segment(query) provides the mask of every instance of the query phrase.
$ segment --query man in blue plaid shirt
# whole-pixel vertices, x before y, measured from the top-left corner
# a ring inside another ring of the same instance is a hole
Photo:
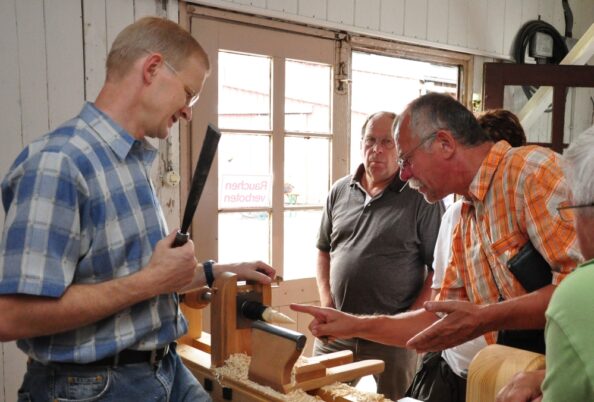
[[[124,29],[115,40],[108,56],[106,81],[95,103],[86,103],[79,115],[26,147],[16,159],[2,183],[2,200],[6,215],[0,250],[0,341],[18,340],[18,347],[29,356],[26,375],[19,393],[19,401],[87,400],[122,401],[199,401],[211,399],[176,355],[173,342],[187,331],[187,324],[179,310],[177,294],[204,285],[206,281],[205,270],[197,263],[192,241],[178,248],[171,247],[176,231],[169,233],[149,176],[150,166],[158,152],[146,138],[166,138],[173,124],[181,118],[188,120],[210,68],[208,57],[197,41],[176,23],[148,16]],[[214,277],[225,270],[235,272],[242,278],[269,283],[276,271],[260,261],[252,263],[214,264]]]

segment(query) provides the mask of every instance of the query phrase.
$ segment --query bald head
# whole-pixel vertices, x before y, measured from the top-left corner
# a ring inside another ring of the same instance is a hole
[[[364,123],[362,127],[361,134],[361,138],[365,138],[364,137],[370,125],[378,125],[376,124],[388,125],[387,129],[388,129],[393,135],[397,119],[397,115],[395,113],[386,111],[380,111],[372,114],[368,116]]]

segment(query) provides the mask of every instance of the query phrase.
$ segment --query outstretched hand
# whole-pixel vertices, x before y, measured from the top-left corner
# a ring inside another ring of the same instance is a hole
[[[407,343],[408,348],[416,349],[418,352],[439,351],[461,344],[478,336],[484,333],[480,306],[466,301],[429,301],[424,304],[425,310],[436,314],[443,317],[410,339]]]
[[[314,319],[309,325],[309,329],[314,336],[320,338],[332,339],[337,338],[349,338],[355,336],[356,326],[358,318],[350,314],[341,312],[332,308],[318,307],[310,305],[295,304],[291,304],[290,307],[294,311],[306,313],[312,315]]]

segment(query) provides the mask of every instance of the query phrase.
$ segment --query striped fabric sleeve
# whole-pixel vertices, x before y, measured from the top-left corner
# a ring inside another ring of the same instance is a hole
[[[9,181],[13,198],[6,216],[5,231],[3,236],[1,272],[0,294],[18,293],[54,297],[60,297],[72,281],[79,256],[80,226],[78,205],[80,194],[77,183],[77,171],[69,159],[61,153],[43,152],[33,155],[14,171]]]

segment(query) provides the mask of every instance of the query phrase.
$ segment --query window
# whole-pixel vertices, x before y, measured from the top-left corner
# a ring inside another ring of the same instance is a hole
[[[322,207],[330,185],[331,104],[332,74],[331,65],[306,61],[280,58],[274,60],[270,55],[244,54],[218,50],[218,124],[223,133],[218,160],[219,173],[218,222],[219,233],[218,254],[221,261],[242,261],[258,259],[272,263],[271,241],[275,227],[272,223],[273,208],[272,185],[273,174],[272,151],[276,142],[284,142],[284,174],[282,190],[283,232],[283,278],[288,280],[315,276],[315,240]],[[273,63],[284,63],[285,76],[278,85],[284,85],[284,113],[273,113],[273,95],[271,90],[275,77],[272,73]],[[285,123],[280,135],[275,135],[271,127]]]
[[[346,138],[345,125],[336,127],[335,116],[347,116],[346,102],[338,100],[333,88],[335,40],[204,19],[198,21],[191,30],[201,43],[211,45],[208,51],[213,66],[194,116],[192,127],[193,135],[200,136],[202,123],[214,122],[222,132],[215,167],[211,172],[210,185],[204,193],[217,193],[216,200],[211,199],[208,206],[198,210],[193,236],[201,254],[201,245],[209,247],[203,258],[215,258],[224,262],[262,260],[274,266],[285,281],[315,278],[317,250],[315,246],[322,211],[334,174],[339,173],[333,161],[336,137]],[[200,145],[192,145],[191,154],[198,155]],[[205,219],[210,230],[203,232]],[[310,287],[318,294],[313,282]]]

